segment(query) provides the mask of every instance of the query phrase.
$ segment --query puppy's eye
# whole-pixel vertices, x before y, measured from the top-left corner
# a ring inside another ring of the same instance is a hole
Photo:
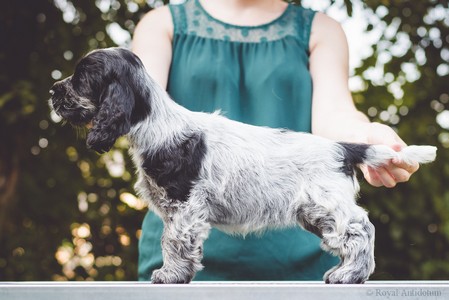
[[[66,110],[67,109],[74,108],[75,106],[76,105],[72,102],[68,103],[64,103],[63,106]]]

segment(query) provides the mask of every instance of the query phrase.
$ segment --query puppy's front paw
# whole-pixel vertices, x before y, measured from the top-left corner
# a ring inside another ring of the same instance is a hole
[[[163,268],[161,268],[161,269],[153,271],[153,273],[151,277],[151,282],[154,284],[185,284],[190,282],[192,278],[191,277],[187,278],[181,274],[176,274],[176,273]]]

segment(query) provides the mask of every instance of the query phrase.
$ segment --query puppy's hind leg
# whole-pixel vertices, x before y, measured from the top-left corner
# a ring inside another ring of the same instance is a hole
[[[186,206],[177,208],[176,211],[164,220],[164,229],[161,242],[163,258],[163,265],[161,269],[153,271],[151,278],[152,283],[160,284],[179,283],[189,283],[193,278],[197,272],[203,268],[201,262],[203,255],[203,241],[207,238],[210,228],[202,212],[188,205]]]
[[[373,271],[375,266],[374,257],[374,237],[375,231],[374,227],[369,220],[366,212],[355,204],[355,202],[349,203],[347,199],[343,203],[339,202],[337,206],[333,209],[329,209],[329,206],[324,206],[317,202],[310,202],[301,206],[298,211],[298,219],[303,228],[312,232],[319,236],[322,240],[322,248],[337,256],[339,256],[341,260],[340,264],[330,270],[325,274],[324,279],[326,283],[339,283],[343,284],[360,283],[364,283]]]

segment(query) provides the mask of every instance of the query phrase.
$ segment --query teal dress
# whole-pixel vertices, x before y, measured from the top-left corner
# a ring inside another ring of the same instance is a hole
[[[175,101],[193,111],[212,112],[219,109],[229,118],[254,125],[260,125],[306,132],[311,131],[311,112],[312,84],[308,66],[309,56],[308,47],[311,25],[315,12],[290,4],[282,15],[270,23],[259,26],[237,26],[221,22],[208,14],[197,0],[190,0],[183,4],[170,6],[174,23],[173,54],[167,89]],[[204,245],[203,269],[193,280],[321,280],[325,272],[340,261],[336,258],[321,250],[319,238],[299,228],[269,231],[261,235],[250,235],[243,238],[225,234],[213,228]],[[160,242],[162,231],[162,221],[150,211],[144,219],[139,246],[139,280],[149,280],[153,270],[161,267],[162,261]]]

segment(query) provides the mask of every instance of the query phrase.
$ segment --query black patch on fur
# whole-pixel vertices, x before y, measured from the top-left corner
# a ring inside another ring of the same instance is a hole
[[[308,196],[309,200],[306,204],[301,205],[297,212],[297,217],[298,221],[302,226],[306,230],[316,235],[322,239],[323,237],[323,233],[329,233],[334,231],[335,224],[335,220],[333,216],[324,209],[312,201],[310,196]]]
[[[344,157],[342,161],[343,165],[340,170],[346,175],[351,177],[354,176],[355,172],[354,170],[356,165],[363,163],[366,158],[366,152],[370,145],[366,144],[362,144],[348,143],[340,142],[339,145],[343,147],[344,153],[343,152]]]
[[[279,131],[281,133],[292,133],[293,131],[287,128],[280,128]]]
[[[185,137],[182,142],[174,146],[161,149],[155,153],[146,153],[142,166],[143,170],[151,177],[155,180],[157,184],[165,189],[169,198],[174,200],[185,201],[187,200],[192,187],[199,176],[200,169],[207,150],[203,133],[195,133],[190,136]]]
[[[320,238],[323,238],[323,236],[319,227],[314,225],[305,218],[301,218],[300,216],[300,223],[301,223],[303,228],[308,231],[314,234]]]

